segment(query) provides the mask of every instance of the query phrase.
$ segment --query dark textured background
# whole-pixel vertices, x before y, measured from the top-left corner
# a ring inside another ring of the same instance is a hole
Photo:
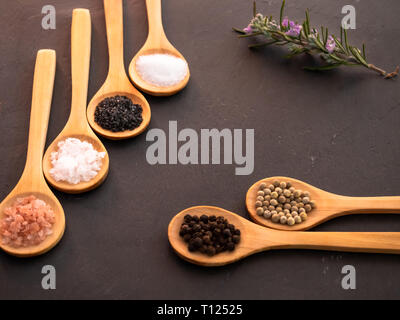
[[[0,298],[77,298],[190,299],[375,298],[400,298],[400,257],[392,255],[359,254],[296,250],[264,252],[223,268],[208,269],[195,266],[180,260],[170,248],[166,233],[169,220],[178,212],[192,205],[206,204],[219,206],[246,216],[244,201],[246,190],[254,182],[267,176],[282,175],[295,177],[332,192],[355,196],[400,195],[400,141],[398,136],[400,121],[400,102],[399,81],[385,81],[373,73],[360,69],[343,69],[321,74],[305,72],[300,67],[312,60],[305,57],[286,62],[283,48],[267,48],[256,51],[247,49],[248,40],[239,40],[231,30],[232,26],[245,27],[251,16],[251,1],[235,0],[168,0],[163,3],[164,26],[170,40],[189,61],[192,76],[188,86],[183,92],[168,98],[147,97],[152,108],[152,121],[149,128],[168,129],[168,120],[178,120],[178,128],[254,128],[256,133],[255,170],[251,176],[234,176],[234,165],[185,166],[181,165],[150,166],[145,159],[146,148],[151,144],[145,141],[145,134],[131,140],[119,142],[104,141],[111,158],[110,175],[102,187],[87,194],[69,195],[55,192],[64,207],[67,220],[66,234],[58,246],[43,256],[30,259],[18,259],[0,252]],[[27,140],[33,71],[36,51],[44,47],[57,50],[57,70],[53,102],[48,134],[48,143],[55,138],[66,122],[70,108],[70,28],[72,8],[81,7],[91,9],[93,30],[89,100],[100,87],[107,73],[108,57],[102,0],[0,0],[0,7],[0,198],[5,197],[18,180],[24,165]],[[287,14],[300,20],[306,8],[310,8],[313,25],[324,24],[337,33],[341,19],[341,7],[346,4],[354,4],[357,11],[357,30],[350,32],[351,43],[358,45],[366,41],[369,61],[390,70],[400,62],[400,29],[398,25],[399,0],[288,1]],[[144,0],[125,0],[125,61],[126,67],[146,39],[147,27]],[[327,231],[400,231],[400,216],[347,216],[325,224],[315,229]],[[57,289],[52,291],[41,290],[41,267],[46,264],[55,265],[57,272]],[[41,30],[41,7],[46,4],[54,4],[57,11],[57,30]],[[341,290],[341,267],[347,264],[355,265],[357,272],[357,290]],[[261,12],[279,15],[280,0],[257,1]]]

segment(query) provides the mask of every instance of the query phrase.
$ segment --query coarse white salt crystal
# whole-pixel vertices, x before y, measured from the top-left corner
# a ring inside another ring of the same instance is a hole
[[[163,87],[167,87],[175,85],[181,82],[186,76],[188,72],[188,67],[186,61],[182,59],[172,55],[168,54],[152,54],[150,55],[142,55],[137,58],[136,65],[136,69],[139,74],[143,80],[156,86]]]
[[[100,170],[102,165],[102,160],[105,156],[105,152],[99,152],[94,149],[92,144],[88,142],[80,140],[76,138],[68,138],[64,141],[60,141],[57,145],[59,150],[51,153],[51,161],[52,167],[50,171],[51,176],[57,181],[65,181],[72,184],[76,184],[82,181],[88,182],[95,177]]]

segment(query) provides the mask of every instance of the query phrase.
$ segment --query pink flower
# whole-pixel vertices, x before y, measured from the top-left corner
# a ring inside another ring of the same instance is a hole
[[[244,27],[243,31],[248,34],[251,33],[252,33],[252,28],[250,24],[245,28]]]
[[[290,29],[284,34],[295,37],[300,35],[302,28],[302,26],[298,24],[296,24],[292,21],[289,22],[290,26]]]
[[[327,41],[326,46],[325,46],[329,53],[332,53],[334,50],[336,46],[336,44],[334,38],[331,36],[329,36]]]
[[[289,21],[287,17],[285,17],[282,21],[282,26],[284,27],[288,27],[289,23]]]

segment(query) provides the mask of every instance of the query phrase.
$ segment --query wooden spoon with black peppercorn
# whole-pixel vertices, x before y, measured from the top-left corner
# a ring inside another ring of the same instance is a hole
[[[82,193],[93,189],[99,186],[105,179],[108,173],[109,167],[109,159],[107,151],[100,140],[91,129],[86,118],[87,94],[88,87],[90,60],[91,34],[91,21],[89,9],[74,9],[73,14],[71,32],[71,64],[72,86],[72,93],[71,112],[67,123],[62,131],[47,149],[43,161],[43,169],[46,179],[54,188],[67,193]],[[51,153],[57,151],[59,142],[68,138],[74,138],[91,143],[96,151],[105,153],[100,170],[94,178],[89,181],[82,181],[76,184],[72,184],[65,181],[56,181],[49,172],[52,167],[51,160]]]
[[[243,218],[236,214],[218,207],[208,206],[196,206],[184,210],[177,214],[171,221],[168,228],[168,235],[169,241],[174,250],[181,258],[192,263],[203,266],[220,266],[232,263],[256,253],[272,249],[307,249],[337,251],[379,253],[400,254],[400,232],[291,232],[271,229],[263,227]],[[181,226],[186,215],[195,215],[200,216],[204,214],[208,216],[222,216],[241,231],[241,238],[234,251],[226,251],[211,256],[198,252],[192,252],[188,250],[188,245],[179,234]]]
[[[118,140],[130,138],[141,134],[149,125],[151,117],[151,112],[149,104],[145,98],[131,83],[126,73],[124,65],[123,32],[123,0],[104,0],[104,6],[109,54],[109,69],[107,78],[102,86],[92,99],[89,104],[87,111],[87,118],[90,125],[96,133],[106,138],[114,140]],[[129,98],[133,103],[141,106],[142,110],[142,121],[139,126],[132,130],[128,130],[115,132],[105,129],[95,121],[95,114],[96,108],[104,99],[116,96],[123,96]]]
[[[368,197],[351,197],[334,194],[317,188],[311,185],[299,180],[287,177],[271,177],[260,180],[251,186],[248,191],[246,197],[246,206],[250,216],[253,221],[261,225],[271,228],[282,230],[292,231],[307,230],[328,220],[341,216],[352,214],[400,213],[400,196]],[[282,224],[263,217],[257,214],[256,210],[257,192],[260,191],[260,185],[264,183],[267,188],[276,181],[288,183],[297,190],[307,191],[310,195],[309,198],[315,201],[315,206],[307,215],[306,220],[300,223],[292,225]]]

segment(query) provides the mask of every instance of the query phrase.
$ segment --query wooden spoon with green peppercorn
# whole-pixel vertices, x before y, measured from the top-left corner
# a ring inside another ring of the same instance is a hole
[[[261,225],[275,229],[291,231],[307,230],[326,221],[340,216],[352,214],[400,213],[400,197],[396,196],[372,197],[351,197],[334,194],[317,188],[302,181],[287,177],[269,177],[261,180],[252,185],[249,189],[246,196],[246,206],[252,220]],[[275,219],[277,214],[287,218]],[[264,197],[263,201],[260,197]],[[289,210],[289,215],[286,216]]]
[[[130,138],[141,134],[149,125],[151,117],[151,109],[146,99],[131,83],[126,73],[124,65],[123,32],[123,0],[104,0],[104,6],[109,54],[109,69],[107,78],[102,86],[89,103],[87,110],[87,118],[90,125],[96,133],[106,138],[113,140],[118,140]],[[142,121],[140,125],[132,130],[128,130],[116,132],[105,129],[95,121],[95,114],[96,108],[104,99],[116,96],[125,96],[131,100],[135,104],[142,106]]]
[[[198,206],[186,209],[177,214],[171,221],[168,228],[168,235],[169,241],[174,250],[181,258],[192,263],[203,266],[220,266],[235,262],[248,256],[259,252],[274,249],[307,249],[337,251],[381,253],[400,254],[400,232],[291,232],[271,229],[263,227],[243,218],[236,214],[218,207],[208,206]],[[188,245],[179,234],[184,218],[186,214],[199,216],[204,215],[209,215],[222,216],[241,231],[241,239],[233,251],[227,251],[210,256],[199,252],[189,252]]]

